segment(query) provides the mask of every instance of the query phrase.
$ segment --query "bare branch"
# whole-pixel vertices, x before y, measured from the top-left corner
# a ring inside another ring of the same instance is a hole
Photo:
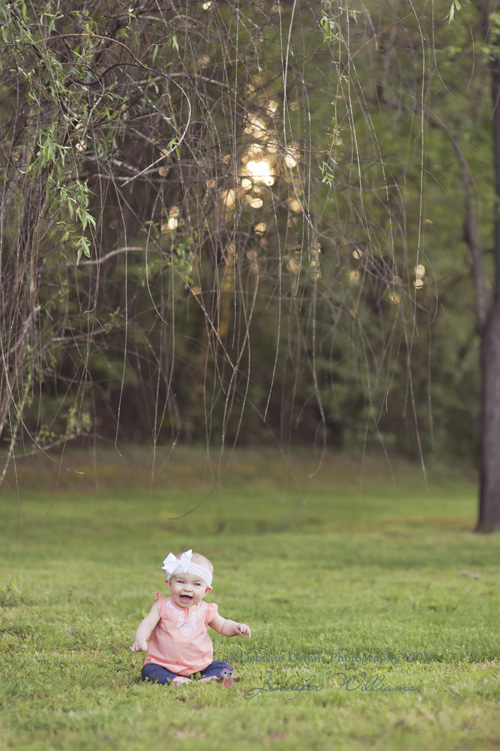
[[[77,264],[73,262],[69,261],[65,264],[55,264],[44,266],[43,269],[48,270],[61,269],[73,267],[77,269],[83,266],[91,266],[100,265],[111,258],[123,253],[142,251],[144,251],[144,247],[140,246],[132,246],[116,249],[111,251],[104,256],[99,258],[86,260],[82,260]]]

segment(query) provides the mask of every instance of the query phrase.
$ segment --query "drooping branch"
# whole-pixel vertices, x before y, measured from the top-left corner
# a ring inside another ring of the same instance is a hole
[[[461,174],[463,190],[465,214],[464,219],[464,239],[469,249],[471,269],[475,291],[476,325],[477,332],[481,333],[486,322],[491,302],[488,284],[484,264],[483,252],[480,241],[472,191],[473,185],[473,180],[469,166],[458,137],[453,132],[450,127],[431,111],[426,109],[423,114],[429,125],[439,129],[446,133],[455,151]],[[419,106],[411,107],[398,102],[385,101],[385,104],[397,110],[403,110],[413,116],[422,117],[422,112]]]

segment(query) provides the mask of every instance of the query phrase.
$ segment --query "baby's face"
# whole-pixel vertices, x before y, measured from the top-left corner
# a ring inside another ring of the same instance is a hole
[[[173,576],[166,582],[169,589],[172,599],[176,605],[182,608],[188,608],[198,604],[211,589],[201,578],[191,574],[178,574]]]

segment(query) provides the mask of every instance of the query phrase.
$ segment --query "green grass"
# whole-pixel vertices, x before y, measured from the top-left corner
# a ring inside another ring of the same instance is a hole
[[[348,456],[328,456],[312,478],[318,459],[304,452],[287,462],[270,452],[236,452],[219,485],[218,456],[210,465],[201,449],[158,455],[154,466],[147,451],[131,450],[118,462],[108,453],[91,462],[84,454],[66,457],[64,468],[40,459],[12,469],[0,498],[1,718],[0,748],[31,751],[116,749],[130,751],[150,745],[183,749],[360,749],[497,749],[500,742],[499,682],[500,623],[500,537],[473,535],[477,493],[472,479],[461,468],[428,467],[428,491],[420,470],[399,460],[390,472],[386,464],[373,460],[363,465]],[[165,591],[160,564],[167,553],[192,547],[205,553],[215,564],[214,589],[210,596],[224,616],[249,623],[253,639],[213,637],[216,659],[233,659],[240,679],[230,690],[218,684],[190,685],[176,690],[140,682],[142,656],[130,653],[134,630],[151,605],[157,590]],[[364,690],[371,687],[406,687],[412,691]],[[375,676],[386,678],[373,686]]]

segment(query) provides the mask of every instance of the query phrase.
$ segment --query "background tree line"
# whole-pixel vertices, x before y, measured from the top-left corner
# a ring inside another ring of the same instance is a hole
[[[424,459],[432,449],[470,458],[479,454],[480,376],[469,238],[464,206],[476,211],[478,242],[489,248],[495,192],[490,176],[492,147],[489,63],[495,39],[485,38],[484,17],[496,27],[493,4],[481,14],[475,6],[437,8],[429,3],[245,2],[49,2],[15,0],[1,7],[1,192],[0,301],[1,353],[0,429],[6,458],[86,435],[119,441],[311,444],[356,447],[376,442]],[[459,153],[477,179],[465,188]],[[493,274],[493,254],[484,253],[485,274]]]

